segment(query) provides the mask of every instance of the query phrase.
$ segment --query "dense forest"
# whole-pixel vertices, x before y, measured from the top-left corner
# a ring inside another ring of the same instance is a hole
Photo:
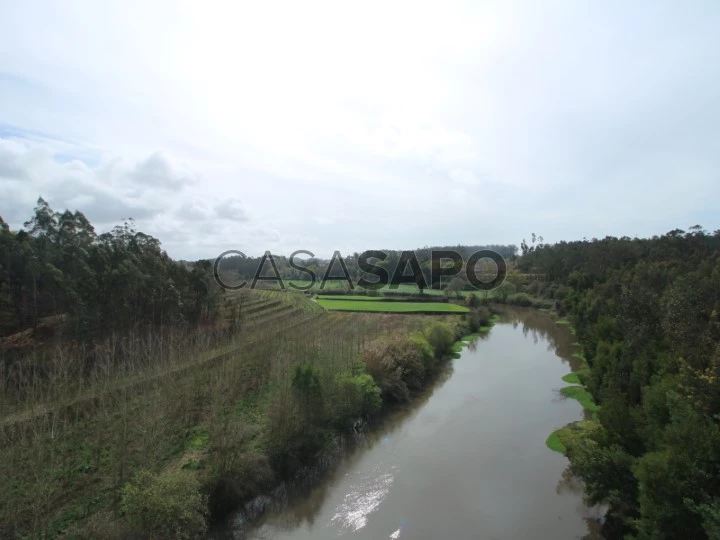
[[[615,536],[641,539],[720,538],[720,321],[720,231],[709,234],[696,225],[687,232],[676,230],[651,239],[606,238],[529,247],[519,262],[521,270],[546,273],[549,281],[531,285],[533,291],[541,294],[550,287],[563,289],[563,308],[567,310],[591,368],[584,382],[600,406],[599,417],[601,427],[567,448],[573,472],[583,480],[589,503],[609,502],[608,528]]]
[[[177,264],[163,251],[158,240],[134,229],[132,219],[104,234],[96,234],[93,226],[80,211],[54,212],[41,197],[31,219],[25,223],[25,229],[13,233],[0,217],[0,336],[5,336],[17,330],[39,326],[44,318],[61,315],[64,331],[77,338],[91,339],[116,331],[125,331],[148,325],[182,324],[195,325],[216,315],[218,303],[218,289],[213,284],[210,262],[204,261],[191,265]]]

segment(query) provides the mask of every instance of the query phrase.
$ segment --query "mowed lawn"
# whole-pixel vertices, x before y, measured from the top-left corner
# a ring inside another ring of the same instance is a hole
[[[282,280],[286,290],[294,290],[290,283],[303,289],[312,286],[310,290],[319,294],[328,290],[344,290],[350,292],[347,281],[341,280],[328,280],[325,284],[324,288],[320,289],[321,284],[319,278],[314,284],[309,280],[286,278]],[[391,288],[389,284],[376,292],[381,295],[388,293],[392,294],[394,293],[418,295],[423,294],[431,296],[442,296],[448,294],[443,290],[425,288],[422,293],[415,284],[403,283]],[[492,298],[497,291],[493,290],[488,291],[482,290],[464,290],[450,293],[450,298],[457,298],[458,294],[462,299],[473,293],[480,298]],[[356,283],[354,283],[354,292],[360,292],[365,290]],[[272,282],[272,288],[280,289],[278,283]]]
[[[466,307],[454,304],[439,302],[409,302],[387,301],[364,298],[359,299],[342,299],[344,300],[320,298],[316,301],[324,308],[331,311],[351,311],[374,312],[405,313],[456,313],[461,314],[470,311]]]
[[[287,278],[282,281],[286,289],[294,289],[290,286],[290,282],[297,287],[305,289],[311,286],[311,290],[316,291],[320,293],[324,290],[350,290],[348,282],[344,280],[328,280],[321,290],[321,282],[320,278],[313,283],[309,280]],[[377,291],[382,294],[387,292],[391,293],[420,294],[419,288],[414,284],[402,283],[393,288],[387,285]],[[422,294],[433,295],[441,295],[446,294],[441,290],[425,289]],[[364,289],[354,282],[354,291],[363,291]],[[273,288],[279,288],[279,284],[274,281]]]
[[[386,297],[354,295],[318,295],[316,300],[339,301],[361,301],[384,302],[392,302],[396,301],[403,302],[408,302],[401,297]]]

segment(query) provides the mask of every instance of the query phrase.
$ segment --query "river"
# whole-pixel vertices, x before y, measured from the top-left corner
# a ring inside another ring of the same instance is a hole
[[[284,504],[274,506],[248,529],[239,513],[219,537],[249,540],[320,540],[350,537],[354,540],[377,539],[423,540],[448,539],[557,539],[598,538],[600,510],[585,508],[580,487],[569,475],[567,458],[546,448],[545,440],[553,430],[583,417],[581,404],[561,397],[562,376],[578,366],[571,353],[579,351],[569,330],[554,323],[550,317],[534,310],[506,308],[499,323],[444,367],[436,383],[408,406],[392,413],[359,440],[321,479],[289,496]]]

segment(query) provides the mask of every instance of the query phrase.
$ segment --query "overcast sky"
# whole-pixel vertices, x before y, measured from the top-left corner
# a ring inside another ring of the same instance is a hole
[[[170,255],[177,258],[213,257],[230,248],[253,254],[307,249],[321,255],[375,248],[409,248],[441,244],[515,243],[535,232],[552,241],[620,235],[647,236],[699,224],[712,231],[720,227],[720,1],[604,1],[336,2],[64,1],[0,0],[0,215],[15,228],[29,218],[39,194],[56,210],[79,209],[102,231],[132,216],[140,229],[159,238]]]

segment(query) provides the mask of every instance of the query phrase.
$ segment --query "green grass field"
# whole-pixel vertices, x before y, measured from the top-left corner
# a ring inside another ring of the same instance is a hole
[[[384,293],[393,293],[416,294],[420,294],[420,291],[417,285],[409,283],[403,283],[394,288],[387,286],[382,288],[377,292]],[[430,295],[443,295],[444,291],[440,290],[430,289],[424,289],[423,294]]]
[[[550,449],[554,451],[562,454],[566,454],[567,448],[561,440],[561,434],[565,428],[562,428],[551,433],[551,434],[546,441],[546,446]]]
[[[363,299],[341,300],[330,300],[321,298],[316,301],[324,308],[331,311],[352,311],[373,312],[396,313],[465,313],[469,311],[466,307],[454,304],[437,302],[405,302]]]
[[[555,431],[547,438],[546,445],[549,449],[563,454],[567,454],[567,447],[576,441],[587,436],[597,429],[599,424],[593,421],[577,421]]]
[[[318,295],[316,300],[329,301],[368,301],[381,302],[404,301],[401,299],[397,299],[390,297],[377,297],[357,295]]]
[[[562,380],[570,384],[575,385],[581,385],[583,384],[580,379],[580,377],[584,377],[589,375],[590,371],[589,369],[581,369],[583,370],[576,371],[568,374],[562,377]]]
[[[582,386],[569,386],[563,388],[560,390],[563,395],[569,398],[578,400],[585,409],[595,412],[601,407],[595,403],[591,394]]]
[[[360,301],[383,302],[403,302],[407,303],[410,301],[407,297],[397,296],[369,296],[349,294],[348,295],[340,294],[334,294],[324,295],[320,294],[315,297],[319,300],[330,301]],[[442,303],[446,301],[445,297],[437,296],[433,296],[433,298],[428,298],[427,303]],[[412,298],[413,303],[418,300],[418,298]],[[463,300],[461,299],[451,298],[454,300]]]
[[[295,290],[290,284],[300,287],[304,290],[312,284],[311,291],[321,295],[323,291],[334,290],[344,290],[351,291],[346,280],[328,280],[321,290],[321,285],[320,278],[313,284],[308,280],[288,278],[282,280],[286,290]],[[398,285],[394,288],[388,285],[377,291],[381,295],[388,293],[395,294],[417,295],[421,294],[419,289],[415,284],[409,283],[403,283]],[[459,291],[459,296],[463,299],[474,292],[479,298],[492,298],[495,293],[494,289],[490,291],[476,290],[468,290],[464,291]],[[424,289],[422,294],[433,296],[442,296],[447,294],[445,290],[429,289]],[[357,283],[353,283],[354,287],[353,292],[362,292],[366,290],[357,285]],[[278,282],[268,282],[269,286],[274,289],[280,289]],[[450,292],[451,298],[456,298],[456,292]]]
[[[350,290],[348,283],[344,280],[328,280],[324,285],[323,290],[335,290],[339,289],[346,290]],[[310,280],[294,279],[284,279],[283,282],[286,288],[292,290],[291,284],[304,289],[310,286],[312,282]],[[321,282],[319,277],[312,286],[312,290],[315,292],[321,292],[320,288]],[[359,289],[355,284],[355,290]],[[275,286],[279,288],[279,285]]]
[[[590,369],[586,368],[562,376],[562,380],[575,386],[563,387],[560,391],[565,397],[578,400],[585,409],[590,411],[592,420],[574,422],[564,427],[554,431],[546,440],[546,445],[549,449],[566,455],[568,446],[580,438],[584,437],[599,425],[598,413],[600,406],[596,404],[592,396],[582,384],[582,379],[586,377],[590,374]],[[580,353],[574,353],[573,356],[584,359]]]

